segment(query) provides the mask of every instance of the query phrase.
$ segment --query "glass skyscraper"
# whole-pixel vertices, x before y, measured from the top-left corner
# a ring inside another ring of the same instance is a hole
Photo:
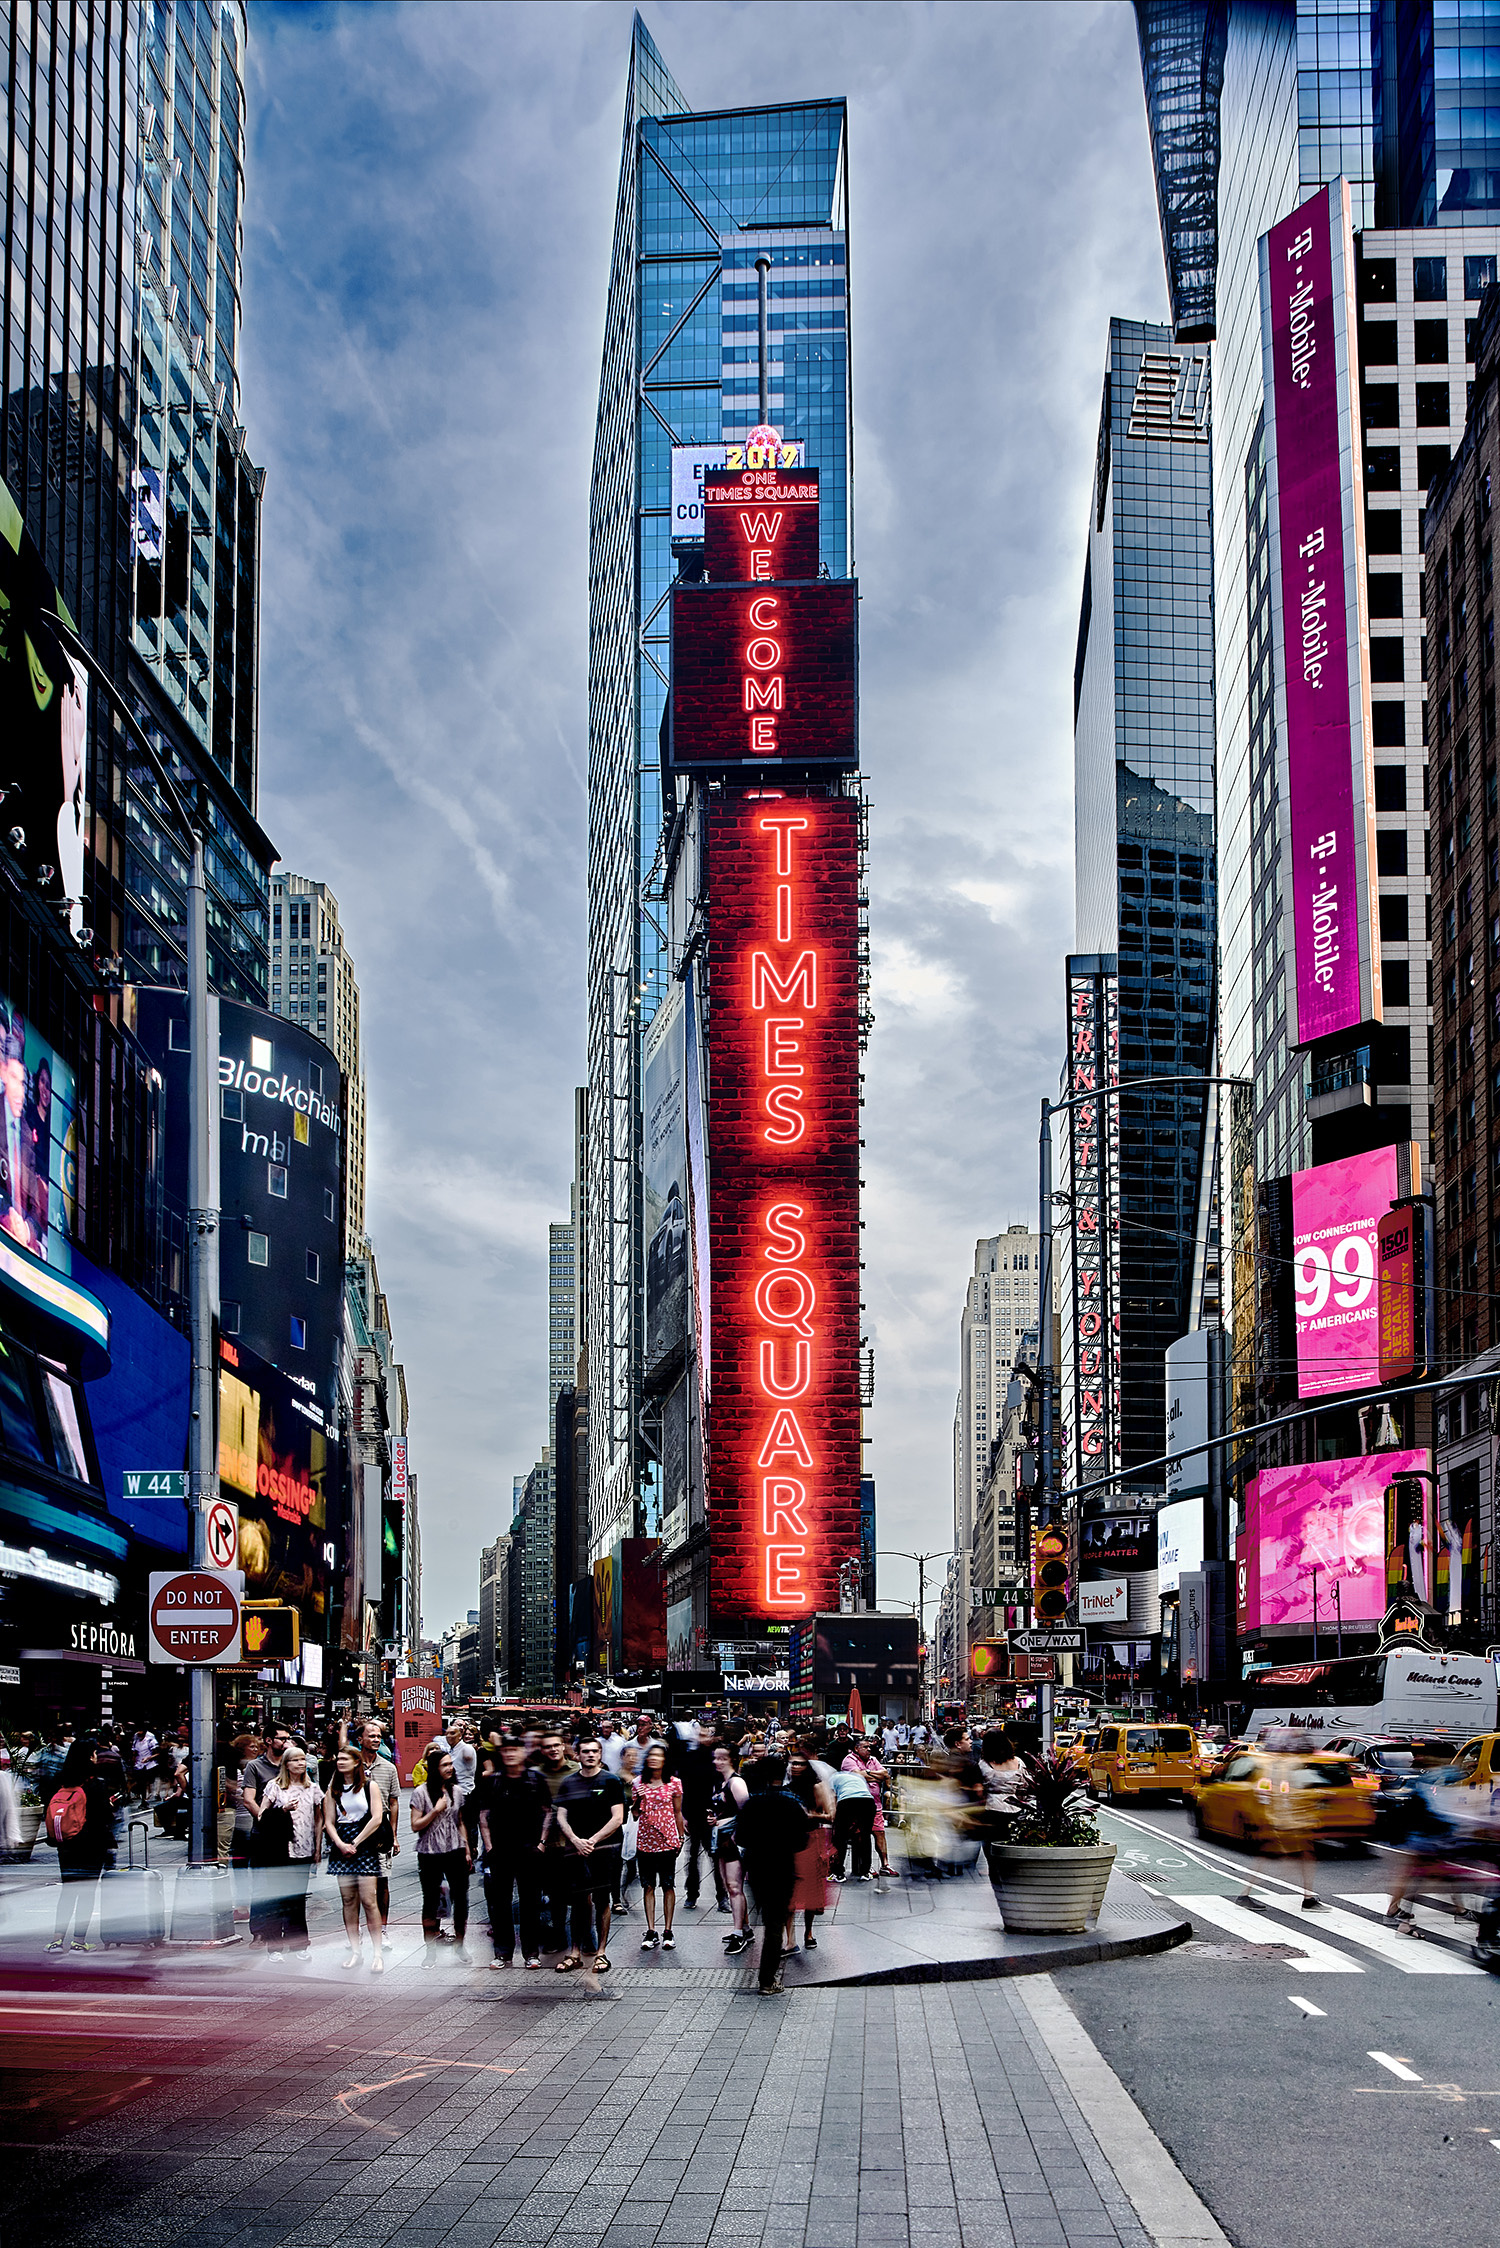
[[[1201,1074],[1212,1069],[1216,929],[1209,353],[1206,346],[1181,347],[1168,328],[1118,318],[1111,323],[1075,668],[1076,941],[1080,955],[1101,957],[1117,975],[1119,1080]],[[1205,1191],[1205,1136],[1212,1112],[1200,1088],[1165,1085],[1118,1097],[1118,1172],[1103,1200],[1117,1226],[1119,1393],[1106,1412],[1122,1467],[1160,1457],[1165,1448],[1164,1354],[1168,1345],[1203,1320],[1211,1195]],[[1082,1385],[1069,1291],[1073,1257],[1064,1249],[1064,1415],[1078,1449],[1082,1420],[1075,1394]],[[1081,1480],[1090,1465],[1079,1450],[1072,1469]]]
[[[132,539],[134,605],[131,670],[137,715],[182,785],[198,796],[206,822],[210,974],[217,989],[253,1004],[267,1004],[270,845],[257,824],[259,519],[264,473],[246,454],[238,366],[245,133],[246,12],[241,0],[146,0],[139,8],[138,190],[133,211],[137,284]],[[132,760],[123,799],[123,928],[114,945],[130,978],[179,984],[185,979],[185,865],[144,761]]]
[[[591,505],[588,1011],[589,1115],[587,1326],[591,1535],[596,1553],[643,1527],[657,1467],[640,1429],[643,1277],[641,1161],[641,1037],[679,965],[668,943],[662,884],[674,804],[663,796],[659,747],[667,684],[668,592],[678,569],[672,552],[671,449],[745,434],[759,419],[757,256],[769,256],[769,415],[820,471],[822,563],[832,575],[851,570],[852,454],[847,330],[846,117],[842,100],[694,113],[637,15],[633,30],[600,391]]]

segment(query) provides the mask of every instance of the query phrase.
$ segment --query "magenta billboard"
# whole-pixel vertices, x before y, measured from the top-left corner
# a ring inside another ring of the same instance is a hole
[[[1296,1173],[1292,1177],[1293,1261],[1298,1395],[1304,1400],[1379,1385],[1380,1357],[1377,1227],[1398,1194],[1398,1149],[1390,1146]]]
[[[1283,1626],[1311,1626],[1316,1608],[1319,1627],[1381,1621],[1387,1608],[1385,1489],[1396,1477],[1431,1470],[1427,1450],[1404,1450],[1263,1471],[1246,1486],[1246,1533],[1239,1562],[1239,1629],[1251,1633]]]
[[[1286,812],[1282,841],[1290,853],[1297,1043],[1304,1044],[1381,1016],[1379,952],[1370,879],[1373,777],[1371,761],[1362,483],[1355,369],[1352,363],[1352,249],[1346,184],[1336,181],[1273,228],[1260,244],[1268,470],[1274,541],[1273,573],[1279,581],[1279,775]]]

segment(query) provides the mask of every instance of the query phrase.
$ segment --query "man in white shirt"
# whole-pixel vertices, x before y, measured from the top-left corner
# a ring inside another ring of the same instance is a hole
[[[622,1731],[613,1719],[606,1719],[601,1729],[600,1737],[604,1770],[619,1777],[626,1742]]]
[[[911,1729],[905,1720],[898,1722],[896,1729],[897,1739],[900,1746],[908,1746],[911,1736]]]
[[[469,1722],[454,1728],[455,1737],[449,1749],[454,1761],[456,1779],[471,1794],[476,1783],[478,1761],[474,1726]]]
[[[899,1732],[895,1721],[889,1719],[882,1729],[882,1745],[886,1755],[893,1754],[900,1744]]]

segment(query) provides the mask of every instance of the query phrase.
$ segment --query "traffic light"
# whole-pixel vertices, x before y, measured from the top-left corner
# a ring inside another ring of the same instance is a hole
[[[300,1618],[297,1609],[283,1606],[253,1606],[246,1604],[242,1612],[242,1656],[248,1662],[294,1661],[300,1653]]]
[[[1001,1644],[993,1642],[978,1642],[971,1648],[971,1668],[974,1682],[982,1682],[999,1674],[1004,1649]]]
[[[1066,1619],[1072,1596],[1070,1556],[1070,1543],[1065,1530],[1049,1524],[1036,1531],[1033,1548],[1033,1609],[1037,1624],[1058,1623]]]

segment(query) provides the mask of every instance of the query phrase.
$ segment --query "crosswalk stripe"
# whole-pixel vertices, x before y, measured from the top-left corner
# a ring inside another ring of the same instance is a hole
[[[1261,1916],[1222,1896],[1207,1894],[1174,1895],[1173,1900],[1195,1917],[1201,1917],[1237,1937],[1258,1944],[1277,1939],[1294,1946],[1303,1956],[1290,1958],[1285,1964],[1299,1972],[1363,1974],[1363,1966],[1343,1953],[1299,1931],[1280,1938]]]
[[[1451,1914],[1408,1898],[1406,1904],[1418,1926],[1453,1942],[1466,1943],[1472,1939],[1474,1924],[1457,1919]],[[1344,1893],[1343,1901],[1360,1907],[1382,1918],[1389,1908],[1389,1893],[1379,1892]]]
[[[1318,1928],[1361,1946],[1405,1974],[1437,1976],[1475,1976],[1484,1972],[1475,1965],[1437,1947],[1414,1943],[1339,1907],[1325,1907],[1315,1916]],[[1254,1901],[1280,1913],[1301,1916],[1300,1900],[1280,1893],[1257,1889],[1250,1892]]]

